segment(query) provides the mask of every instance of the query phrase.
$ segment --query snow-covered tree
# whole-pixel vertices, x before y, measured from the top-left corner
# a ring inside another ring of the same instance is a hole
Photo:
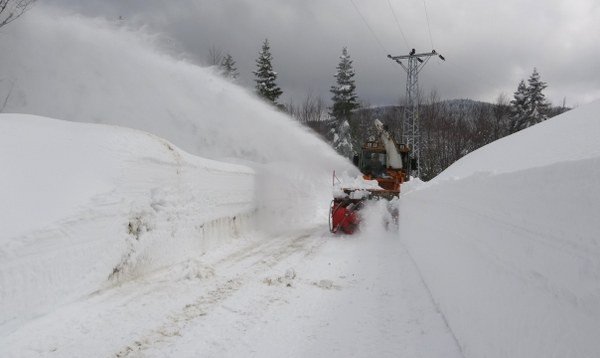
[[[341,155],[347,158],[351,159],[354,154],[354,149],[352,143],[351,129],[348,120],[344,120],[331,129],[330,134],[332,137],[332,145],[335,150]]]
[[[233,58],[230,54],[226,54],[223,58],[219,66],[222,74],[224,77],[229,79],[234,80],[239,76],[239,72],[235,66],[236,64]]]
[[[332,99],[333,105],[331,108],[330,114],[339,121],[348,119],[351,112],[359,107],[355,83],[353,77],[356,75],[352,66],[352,61],[345,46],[340,57],[340,61],[337,67],[337,71],[334,76],[336,79],[336,84],[331,87],[330,91],[333,95]]]
[[[277,78],[277,72],[273,71],[272,60],[273,58],[270,49],[268,38],[263,43],[262,48],[259,54],[259,58],[256,60],[257,70],[253,72],[255,76],[256,88],[258,95],[270,101],[277,106],[277,98],[282,94],[282,90],[277,86],[275,82]]]
[[[530,111],[529,108],[529,100],[528,96],[529,94],[524,80],[521,80],[519,84],[516,92],[514,92],[514,97],[510,104],[511,111],[510,126],[509,133],[513,133],[527,127],[528,117]]]
[[[542,92],[547,86],[547,84],[540,80],[540,76],[535,67],[528,81],[528,89],[527,87],[529,105],[528,122],[528,127],[546,120],[548,118],[547,114],[550,106]]]
[[[514,98],[511,102],[511,113],[510,132],[513,133],[541,122],[547,119],[550,108],[550,105],[542,92],[547,86],[546,82],[542,82],[536,68],[534,68],[533,72],[528,81],[527,87],[524,80],[520,81],[517,91],[514,95]]]

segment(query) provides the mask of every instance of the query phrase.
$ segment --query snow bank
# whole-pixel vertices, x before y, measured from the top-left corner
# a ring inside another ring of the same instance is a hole
[[[255,175],[250,168],[203,159],[187,154],[168,142],[148,133],[113,126],[73,123],[34,116],[0,114],[0,121],[0,221],[0,334],[8,332],[29,318],[46,313],[55,307],[116,283],[196,256],[245,230],[250,216],[255,209]]]
[[[600,157],[599,137],[600,133],[600,100],[583,107],[575,109],[504,138],[498,140],[472,153],[453,164],[436,178],[436,181],[447,179],[459,179],[473,174],[486,172],[492,174],[498,174],[511,172],[549,165],[559,162],[579,160]]]
[[[402,196],[400,202],[400,234],[418,265],[426,283],[460,344],[466,357],[593,357],[600,351],[600,223],[597,218],[600,208],[600,120],[600,103],[594,103],[555,118],[484,147],[459,161],[431,182]]]
[[[330,177],[332,170],[352,170],[351,164],[337,155],[330,147],[290,118],[259,100],[251,93],[215,75],[212,71],[168,55],[156,44],[156,37],[139,30],[127,29],[109,21],[62,13],[43,4],[38,4],[24,17],[5,29],[1,38],[2,54],[0,61],[0,98],[10,95],[4,111],[35,114],[72,121],[114,124],[144,130],[166,139],[192,154],[214,159],[234,158],[254,167],[260,176],[257,189],[268,212],[279,212],[292,206],[306,220],[325,220],[331,193]],[[278,220],[266,220],[270,226],[282,221],[278,215]]]

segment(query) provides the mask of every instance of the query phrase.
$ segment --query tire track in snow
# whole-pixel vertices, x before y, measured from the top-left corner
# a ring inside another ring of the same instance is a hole
[[[317,230],[312,229],[291,237],[279,237],[270,239],[265,243],[256,243],[235,252],[218,261],[216,266],[228,265],[230,267],[247,266],[248,270],[235,269],[234,272],[245,272],[245,274],[238,274],[217,279],[213,289],[209,290],[167,317],[165,321],[149,331],[141,337],[119,350],[114,356],[118,358],[137,356],[142,352],[181,336],[186,327],[205,316],[242,288],[245,284],[255,281],[259,276],[290,256],[296,253],[302,253],[306,256],[314,255],[323,242],[313,240],[312,245],[310,239],[314,237]]]

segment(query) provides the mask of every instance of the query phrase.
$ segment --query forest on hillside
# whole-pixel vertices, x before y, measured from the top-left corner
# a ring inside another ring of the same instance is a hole
[[[422,140],[421,179],[428,180],[434,177],[463,156],[485,145],[515,132],[513,123],[514,115],[510,102],[506,96],[499,96],[495,104],[467,99],[453,100],[440,100],[434,91],[421,103],[419,116]],[[355,111],[348,120],[349,125],[348,132],[340,134],[350,136],[353,150],[357,150],[368,137],[373,135],[373,120],[378,119],[388,126],[390,130],[399,141],[402,136],[402,123],[405,105],[378,107],[364,107]],[[338,125],[336,119],[327,115],[326,106],[320,100],[308,98],[291,115],[305,125],[309,127],[330,143],[333,143]],[[570,109],[567,107],[550,106],[547,112],[548,119]]]

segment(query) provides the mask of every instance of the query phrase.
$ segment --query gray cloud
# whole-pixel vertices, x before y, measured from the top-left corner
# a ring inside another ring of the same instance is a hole
[[[434,58],[421,73],[420,81],[422,92],[436,90],[441,98],[469,98],[492,101],[502,92],[511,97],[520,79],[526,79],[535,66],[548,84],[547,95],[557,105],[566,97],[568,105],[582,104],[600,98],[600,47],[596,43],[600,30],[600,5],[593,0],[548,0],[543,2],[531,0],[482,1],[478,0],[443,0],[426,2],[431,28],[430,39],[423,0],[353,0],[373,31],[366,26],[350,0],[181,0],[170,2],[155,0],[88,0],[84,3],[74,0],[54,0],[62,6],[87,15],[114,18],[122,17],[133,26],[146,25],[153,31],[164,33],[176,41],[178,48],[200,63],[206,61],[208,49],[213,45],[231,53],[237,62],[243,86],[252,86],[254,62],[263,39],[268,37],[271,42],[275,68],[279,73],[279,83],[285,94],[284,102],[292,98],[298,102],[308,91],[329,99],[329,87],[334,83],[333,73],[343,46],[348,46],[356,71],[357,89],[360,97],[370,104],[394,104],[404,95],[405,75],[399,66],[386,58],[387,53],[406,54],[411,47],[427,52],[433,46],[448,59],[446,63]],[[391,3],[407,40],[402,36],[390,9]]]

